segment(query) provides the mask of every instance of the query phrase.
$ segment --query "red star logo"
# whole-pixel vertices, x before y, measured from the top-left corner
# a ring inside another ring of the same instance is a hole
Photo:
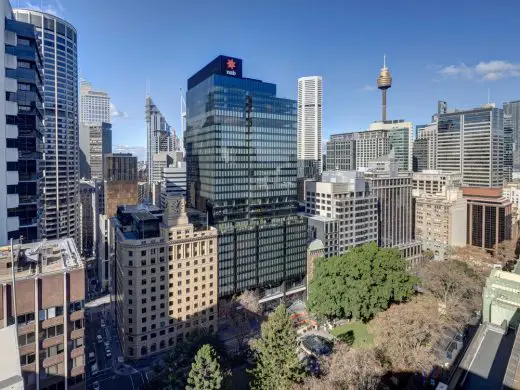
[[[228,69],[234,70],[236,66],[236,64],[234,60],[232,59],[228,59],[226,64]]]

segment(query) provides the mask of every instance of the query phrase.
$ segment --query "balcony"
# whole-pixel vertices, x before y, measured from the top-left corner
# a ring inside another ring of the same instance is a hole
[[[37,203],[39,196],[37,195],[19,195],[19,204],[32,204]]]
[[[7,194],[7,208],[10,209],[18,207],[19,203],[19,195],[17,194]]]
[[[85,355],[85,350],[83,345],[82,347],[76,348],[71,351],[70,354],[71,359],[73,359],[79,356]]]
[[[42,344],[42,348],[44,349],[57,345],[61,343],[64,343],[64,337],[63,335],[59,335],[59,336],[52,337],[43,339]]]
[[[61,353],[54,356],[44,359],[42,363],[43,367],[46,368],[55,365],[64,361],[64,353]]]
[[[41,325],[43,329],[45,329],[58,325],[62,325],[64,321],[63,315],[61,315],[42,321]]]
[[[80,329],[74,330],[70,333],[70,339],[74,340],[79,338],[84,337],[84,328]]]
[[[84,309],[76,311],[71,314],[70,315],[70,321],[74,321],[85,318],[84,317]]]

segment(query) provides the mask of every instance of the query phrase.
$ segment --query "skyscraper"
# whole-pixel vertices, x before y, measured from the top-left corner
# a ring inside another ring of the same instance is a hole
[[[513,163],[515,171],[520,170],[520,100],[515,100],[517,101],[512,101],[503,103],[504,114],[511,116],[511,122],[513,138]]]
[[[207,213],[209,224],[215,226],[219,233],[219,292],[221,296],[229,296],[246,289],[261,288],[267,296],[278,297],[296,290],[295,284],[301,287],[306,270],[306,222],[297,215],[296,200],[297,156],[297,102],[276,97],[276,85],[242,77],[242,60],[220,55],[199,71],[188,80],[187,102],[187,126],[185,138],[188,201],[191,206]]]
[[[0,7],[0,46],[4,52],[0,59],[0,138],[2,142],[0,149],[0,169],[3,173],[0,178],[0,244],[5,244],[10,239],[18,240],[21,236],[24,242],[32,242],[40,238],[41,196],[40,180],[42,176],[43,120],[43,92],[42,88],[43,76],[43,66],[38,42],[34,26],[14,20],[8,1],[3,1]]]
[[[514,147],[515,149],[514,132],[512,115],[508,115],[504,114],[504,170],[503,177],[505,181],[510,182],[512,181],[512,177],[514,162]]]
[[[482,107],[469,110],[446,113],[439,115],[437,142],[437,168],[445,172],[462,172],[462,185],[473,187],[498,187],[503,185],[504,154],[504,118],[502,109],[496,108],[492,105],[486,105]]]
[[[80,123],[85,124],[98,124],[103,122],[107,123],[111,123],[110,98],[106,92],[94,90],[91,83],[81,79],[80,88]]]
[[[71,24],[56,16],[35,10],[15,9],[14,13],[17,20],[34,24],[41,44],[44,66],[45,142],[45,171],[43,201],[43,222],[42,236],[48,239],[64,237],[72,237],[79,241],[79,146],[78,97],[77,35],[75,29]]]
[[[322,76],[311,76],[309,77],[303,77],[298,79],[298,101],[297,124],[297,155],[299,166],[298,177],[313,178],[322,171],[322,153],[321,149],[322,137]]]
[[[103,170],[104,156],[112,152],[112,131],[110,123],[94,123],[81,123],[79,137],[80,141],[80,177],[89,179],[92,178],[103,179]]]
[[[104,208],[105,213],[109,218],[115,215],[118,205],[132,205],[137,204],[138,197],[137,184],[137,158],[129,153],[112,153],[105,156],[104,169],[104,199],[105,203]]]
[[[170,152],[175,150],[175,133],[172,134],[172,129],[167,122],[164,116],[153,102],[149,95],[146,99],[145,111],[147,127],[147,159],[148,181],[150,184],[161,180],[161,174],[153,174],[158,171],[154,169],[154,155],[161,152]]]

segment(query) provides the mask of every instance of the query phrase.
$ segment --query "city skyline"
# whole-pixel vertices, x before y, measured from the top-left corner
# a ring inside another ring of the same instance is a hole
[[[43,1],[35,5],[21,0],[13,2],[13,7],[40,6],[49,11],[55,11],[81,31],[78,48],[81,60],[80,75],[111,95],[113,101],[114,151],[134,151],[144,160],[146,147],[146,127],[142,107],[149,79],[151,96],[176,130],[180,127],[180,88],[186,89],[186,80],[202,63],[206,63],[219,54],[228,54],[248,61],[244,76],[253,76],[277,83],[279,96],[297,99],[297,78],[312,74],[323,76],[323,140],[329,139],[330,134],[366,129],[371,122],[380,119],[380,94],[376,87],[376,77],[383,64],[383,54],[387,54],[387,65],[392,72],[393,86],[388,95],[388,119],[405,119],[417,124],[428,123],[436,108],[437,100],[449,101],[452,106],[469,109],[487,102],[489,87],[492,100],[500,107],[502,102],[517,99],[520,86],[520,55],[507,47],[514,44],[514,36],[508,33],[520,4],[509,2],[508,12],[504,12],[505,7],[467,9],[463,4],[449,4],[450,13],[446,13],[442,2],[427,10],[431,19],[442,16],[444,23],[452,25],[449,31],[424,22],[425,8],[420,4],[381,4],[376,7],[383,12],[373,13],[373,6],[357,4],[352,7],[324,2],[311,9],[292,3],[278,4],[274,13],[269,4],[253,8],[254,18],[248,17],[248,11],[231,3],[225,7],[208,3],[204,18],[205,28],[189,22],[198,11],[196,4],[182,4],[182,12],[176,11],[177,5],[156,0],[143,4],[124,4],[127,20],[141,19],[139,26],[120,29],[120,24],[113,22],[123,3],[94,1],[87,3],[64,1]],[[168,34],[155,35],[157,21],[163,21],[170,26]],[[484,17],[493,23],[492,28],[482,29],[473,21]],[[310,21],[319,28],[306,32],[297,26]],[[153,39],[162,50],[143,50]],[[117,44],[98,45],[107,36],[112,36]],[[160,13],[145,13],[145,9],[162,9]],[[404,18],[407,23],[391,23],[397,18]],[[100,29],[90,29],[93,18]],[[247,40],[239,39],[245,32],[249,33]],[[197,42],[197,51],[191,48],[191,42]],[[492,45],[499,38],[503,45]],[[205,31],[216,31],[220,33],[208,35]],[[370,15],[370,19],[361,18],[360,15]]]

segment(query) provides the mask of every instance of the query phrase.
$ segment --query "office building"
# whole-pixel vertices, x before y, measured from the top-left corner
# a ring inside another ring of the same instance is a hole
[[[112,152],[112,134],[111,123],[102,123],[91,123],[89,124],[81,123],[79,136],[80,148],[80,177],[86,179],[103,179],[103,168],[104,156]]]
[[[486,105],[482,107],[464,111],[449,112],[439,115],[437,142],[437,169],[447,172],[461,172],[463,185],[474,187],[500,187],[503,183],[504,155],[504,133],[503,110],[496,108],[492,105]]]
[[[512,202],[502,196],[502,188],[486,188],[462,187],[464,197],[467,202],[467,245],[474,246],[492,252],[498,244],[505,240],[510,240],[512,235]]]
[[[179,196],[186,198],[186,163],[183,161],[182,156],[177,155],[177,158],[167,167],[163,169],[163,179],[161,183],[161,207],[165,207],[165,201],[166,197],[170,195]]]
[[[311,76],[298,79],[297,133],[297,155],[299,167],[298,177],[303,178],[315,178],[321,173],[322,157],[322,76]]]
[[[446,259],[448,248],[462,247],[466,247],[467,217],[467,203],[462,194],[461,190],[457,188],[444,188],[442,191],[434,193],[421,192],[415,199],[415,239],[422,242],[423,249],[431,251],[437,260]]]
[[[111,118],[110,97],[106,92],[94,90],[91,83],[81,79],[80,86],[80,124],[92,124],[111,123]]]
[[[99,215],[104,213],[103,180],[96,179],[88,181],[80,180],[80,242],[78,246],[81,255],[87,260],[96,257],[98,240],[97,240],[99,220]]]
[[[377,242],[378,226],[378,219],[377,198],[370,194],[362,172],[350,171],[327,171],[323,173],[321,181],[309,181],[306,187],[306,212],[308,216],[308,228],[311,239],[319,239],[324,244],[324,257],[329,257],[342,254],[351,248],[370,242]]]
[[[76,29],[69,23],[57,16],[34,10],[15,9],[14,13],[17,20],[35,25],[41,45],[45,74],[44,82],[45,128],[44,136],[45,170],[43,198],[43,212],[42,237],[53,239],[64,237],[72,237],[79,240],[79,154],[78,89],[77,38]]]
[[[514,170],[516,171],[520,170],[520,106],[520,99],[515,101],[507,102],[503,103],[503,107],[504,115],[510,116],[511,125],[512,129],[513,145],[513,160]]]
[[[24,390],[24,385],[20,360],[16,358],[20,355],[18,341],[17,327],[14,325],[9,325],[0,329],[0,344],[2,347],[3,352],[0,356],[0,390]]]
[[[520,183],[519,181],[516,181],[508,183],[503,187],[502,192],[502,196],[509,200],[510,201],[520,210]]]
[[[382,122],[375,122],[371,123],[368,130],[370,131],[379,130],[388,130],[388,135],[390,147],[394,152],[397,165],[399,170],[406,171],[412,171],[413,165],[413,130],[414,126],[411,122],[403,120],[386,120]]]
[[[508,182],[512,181],[513,170],[514,150],[515,146],[514,135],[513,123],[512,116],[504,114],[504,166],[503,177],[504,181]]]
[[[187,127],[185,138],[187,169],[187,197],[190,207],[206,212],[209,224],[216,227],[219,233],[219,296],[229,296],[248,289],[263,288],[264,298],[282,296],[305,288],[304,277],[306,270],[306,221],[297,214],[297,102],[277,97],[275,84],[242,77],[242,60],[233,57],[219,56],[189,79],[187,94]]]
[[[438,170],[427,170],[420,172],[414,172],[412,180],[413,184],[413,189],[412,193],[414,197],[424,194],[436,195],[437,194],[443,192],[443,188],[456,188],[461,186],[462,182],[462,175],[458,172],[445,172]]]
[[[85,388],[84,311],[85,289],[85,270],[73,238],[54,240],[46,240],[29,244],[15,245],[13,254],[10,246],[0,247],[0,329],[14,324],[18,331],[19,358],[25,389],[62,389],[77,390]],[[13,288],[13,267],[15,271],[15,283]],[[17,361],[17,357],[10,355],[11,361]]]
[[[413,218],[412,201],[412,174],[402,172],[398,174],[396,166],[378,170],[373,169],[365,171],[365,179],[368,184],[370,194],[377,198],[378,216],[378,246],[386,248],[407,244],[412,241],[412,222]]]
[[[166,207],[162,219],[148,210],[146,206],[119,206],[116,216],[110,221],[114,228],[114,233],[116,252],[114,288],[116,299],[116,313],[117,327],[124,357],[133,360],[147,357],[173,348],[177,343],[182,342],[198,330],[204,330],[213,335],[217,330],[218,322],[218,263],[217,232],[215,228],[203,229],[196,229],[188,221],[185,209],[185,200],[181,197],[169,196],[166,201]]]
[[[105,213],[109,218],[115,215],[118,205],[127,204],[138,204],[137,173],[137,158],[129,153],[110,153],[105,156],[104,171],[104,209]]]
[[[159,170],[154,169],[154,155],[161,152],[171,152],[175,150],[175,134],[171,132],[174,131],[167,122],[166,119],[152,100],[150,96],[147,95],[145,107],[145,114],[147,126],[147,159],[148,181],[150,184],[155,181],[160,181],[161,176],[159,172],[157,176],[156,174]]]
[[[4,52],[0,59],[0,140],[0,168],[3,172],[0,179],[0,244],[6,244],[11,238],[16,242],[21,238],[23,242],[34,242],[41,236],[40,225],[42,202],[40,181],[43,175],[43,109],[42,105],[43,97],[43,65],[38,42],[34,26],[14,20],[12,9],[7,1],[2,1],[0,8],[0,46]]]
[[[392,83],[392,78],[388,68],[386,66],[386,55],[384,58],[384,65],[380,72],[380,73],[377,79],[377,87],[381,90],[382,96],[382,120],[383,122],[387,120],[387,90],[391,87]]]
[[[339,170],[346,171],[369,167],[368,166],[370,162],[388,154],[390,151],[390,144],[387,130],[375,130],[371,131],[366,131],[336,134],[331,135],[329,140],[326,144],[327,155],[326,166],[326,170]]]
[[[417,139],[414,141],[413,152],[413,172],[420,172],[428,169],[429,151],[429,144],[428,146],[429,140],[424,138],[422,139]]]
[[[137,185],[138,190],[138,204],[144,203],[149,201],[150,199],[151,188],[150,184],[146,181],[147,182],[141,181],[139,181]]]

